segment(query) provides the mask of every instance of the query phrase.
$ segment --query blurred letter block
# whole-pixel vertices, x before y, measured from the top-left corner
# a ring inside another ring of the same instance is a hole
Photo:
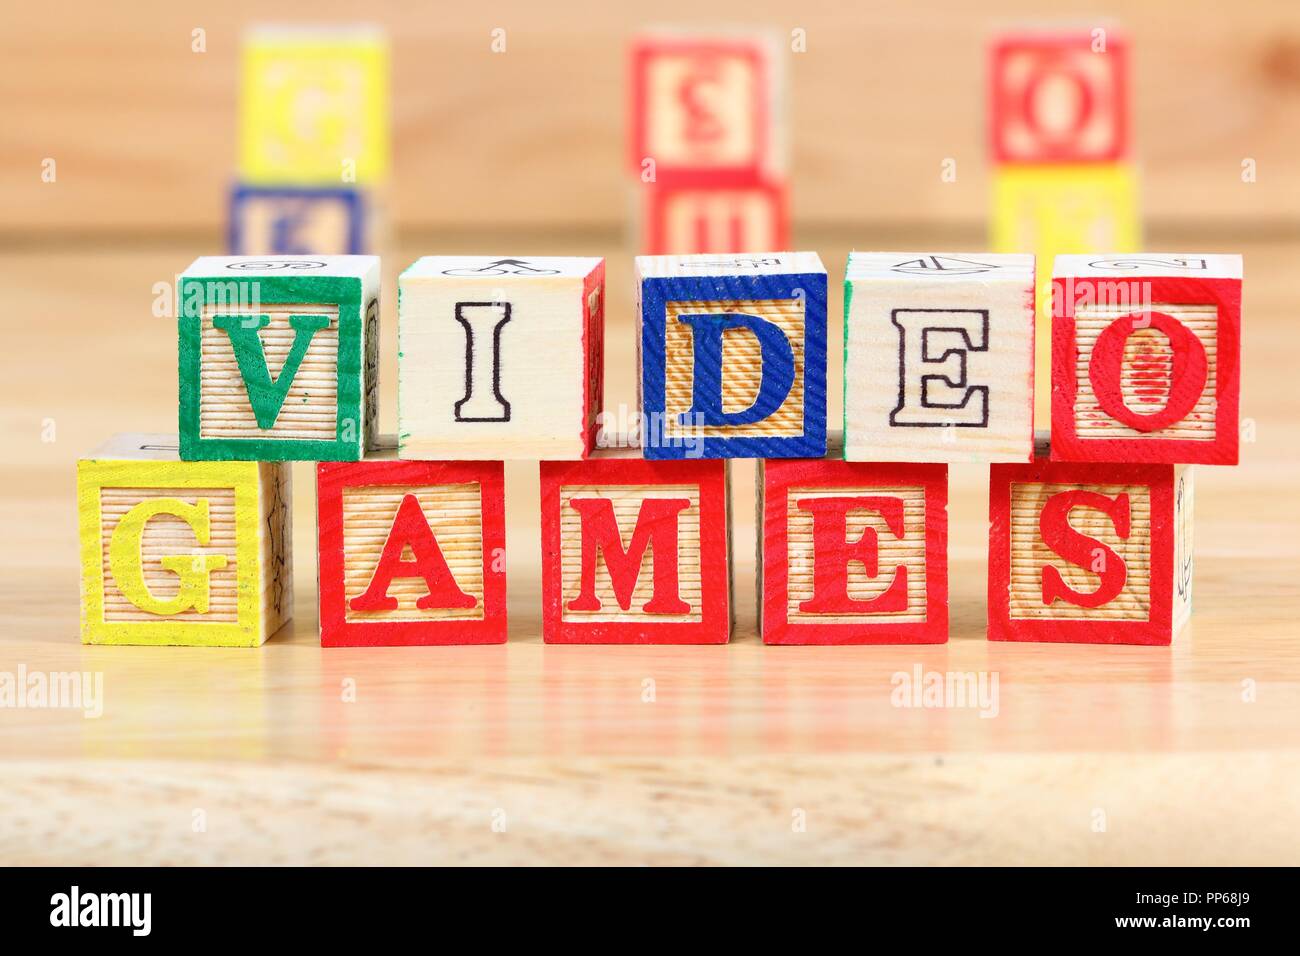
[[[631,166],[638,174],[645,174],[647,160],[653,160],[656,179],[667,182],[680,173],[700,180],[700,185],[723,185],[741,175],[752,181],[783,172],[783,137],[777,91],[780,87],[778,46],[775,36],[742,34],[710,36],[664,33],[638,37],[632,48],[632,107]]]
[[[1037,254],[1039,313],[1046,319],[1050,312],[1051,267],[1056,256],[1094,251],[1131,252],[1139,246],[1139,231],[1136,180],[1132,169],[1125,164],[1001,166],[993,170],[994,210],[991,241],[995,251],[1009,254],[1032,250]],[[1045,320],[1042,329],[1044,340],[1048,339],[1048,327]]]
[[[1074,31],[1026,32],[1001,36],[992,48],[989,121],[994,158],[999,163],[1075,163],[1119,161],[1128,154],[1127,43],[1116,31],[1101,27]]]
[[[291,506],[288,466],[264,462],[180,462],[176,435],[119,434],[77,464],[82,568],[82,639],[83,643],[215,646],[259,646],[292,616]]]
[[[200,257],[180,276],[180,449],[184,460],[356,460],[362,455],[375,429],[378,334],[379,259],[370,256]]]
[[[358,462],[322,463],[318,466],[319,577],[321,646],[436,645],[500,643],[506,641],[504,470],[502,462],[409,462],[377,457]]]
[[[732,185],[703,186],[678,183],[645,184],[643,218],[647,228],[641,246],[644,253],[651,255],[754,252],[789,248],[785,186],[774,184],[752,184],[739,181]]]
[[[637,257],[640,329],[638,338],[642,404],[642,440],[646,459],[701,457],[823,457],[826,450],[826,271],[815,252],[744,255]]]
[[[241,185],[232,190],[229,217],[228,247],[231,255],[353,255],[362,253],[366,245],[366,206],[362,193],[356,189],[328,188],[260,187]]]
[[[368,27],[264,27],[252,28],[244,38],[241,101],[240,180],[253,184],[374,184],[386,178],[388,162],[388,45],[381,30]]]
[[[1189,466],[1141,464],[1059,463],[1040,459],[1028,465],[993,465],[990,471],[989,640],[1168,645],[1191,614],[1192,552],[1191,529],[1192,490]]]
[[[766,644],[883,644],[942,643],[948,640],[947,509],[947,466],[943,464],[881,464],[825,460],[765,460],[759,467],[761,633]]]
[[[1055,275],[1052,383],[1052,456],[1053,460],[1231,464],[1238,462],[1242,261],[1240,256],[1143,254],[1128,256],[1064,256],[1057,258]]]
[[[604,259],[598,258],[423,257],[399,277],[399,445],[401,458],[516,459],[582,459],[594,446],[596,418],[602,404],[604,297]]]
[[[845,458],[849,460],[954,462],[1029,461],[1033,454],[1034,258],[1027,255],[882,253],[850,254],[846,275],[845,408]]]
[[[731,622],[727,466],[725,461],[650,462],[634,456],[635,452],[604,452],[585,462],[544,462],[540,463],[544,640],[549,643],[711,644],[728,642]]]

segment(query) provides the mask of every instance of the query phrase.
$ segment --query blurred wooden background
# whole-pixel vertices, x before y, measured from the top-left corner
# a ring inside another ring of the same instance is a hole
[[[807,52],[786,55],[796,227],[853,227],[866,243],[870,228],[946,224],[981,233],[988,203],[983,129],[985,37],[1000,25],[1081,16],[1081,6],[1002,0],[975,5],[954,0],[903,4],[714,0],[707,4],[677,0],[638,5],[578,0],[555,5],[506,0],[490,4],[372,2],[361,6],[327,0],[196,5],[150,0],[106,7],[91,0],[51,0],[0,9],[0,210],[0,234],[22,244],[37,236],[216,232],[224,218],[223,199],[234,168],[239,43],[245,25],[264,21],[373,22],[386,26],[393,44],[394,173],[392,214],[400,231],[492,229],[508,226],[619,230],[633,208],[624,157],[626,40],[649,24],[770,26],[787,36],[797,27],[806,31]],[[1140,5],[1105,2],[1085,4],[1087,26],[1112,18],[1134,39],[1136,132],[1146,219],[1165,226],[1240,226],[1241,230],[1286,230],[1300,217],[1300,3],[1268,0],[1243,6],[1206,0],[1154,0]],[[491,53],[491,30],[506,29],[506,52]],[[41,182],[41,163],[57,160],[57,184]],[[957,160],[957,182],[941,182],[941,162]],[[206,53],[191,52],[193,29],[206,30]],[[1257,183],[1242,183],[1241,163],[1256,161]]]

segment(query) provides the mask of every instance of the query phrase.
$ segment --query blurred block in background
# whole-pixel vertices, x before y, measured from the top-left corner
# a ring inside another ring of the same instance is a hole
[[[641,252],[652,255],[773,251],[787,248],[787,169],[780,38],[773,33],[694,34],[685,31],[646,33],[632,43],[630,164],[640,180]]]
[[[368,202],[359,189],[240,185],[232,188],[229,215],[228,250],[230,255],[329,255],[362,254],[367,248]]]
[[[1002,35],[992,44],[991,57],[989,124],[992,150],[996,162],[1106,162],[1124,159],[1129,150],[1127,41],[1112,28],[1100,26],[1091,28],[1027,31]]]
[[[652,160],[657,178],[670,179],[681,174],[724,182],[739,176],[754,178],[785,172],[784,124],[782,115],[779,46],[775,35],[764,33],[691,34],[685,31],[646,33],[635,40],[632,47],[632,129],[630,162],[634,170],[642,173],[646,159]]]
[[[789,247],[786,188],[781,183],[740,183],[730,186],[655,183],[642,185],[644,234],[640,243],[644,254],[754,252],[781,250]]]
[[[388,43],[383,30],[366,26],[336,27],[257,26],[245,33],[240,109],[239,179],[254,184],[371,184],[387,178],[389,159],[389,80]]]

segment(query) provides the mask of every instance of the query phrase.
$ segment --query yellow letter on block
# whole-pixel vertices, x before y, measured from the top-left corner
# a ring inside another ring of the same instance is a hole
[[[201,614],[208,614],[211,571],[227,566],[227,556],[220,554],[167,555],[160,558],[161,567],[179,576],[181,586],[176,596],[170,599],[158,599],[150,590],[145,577],[141,547],[148,519],[160,514],[176,515],[193,528],[198,545],[207,547],[210,537],[210,517],[209,498],[198,498],[193,505],[176,498],[156,498],[135,504],[119,521],[110,538],[110,567],[112,575],[124,596],[140,610],[159,615],[173,615],[192,609]]]
[[[292,577],[288,534],[290,513],[287,465],[255,462],[180,462],[176,436],[126,435],[118,436],[77,465],[82,563],[82,639],[85,643],[257,646],[290,618]]]
[[[375,184],[387,176],[389,144],[388,97],[388,46],[383,32],[370,28],[332,29],[262,28],[251,30],[244,40],[241,115],[240,176],[247,183],[334,185]]]

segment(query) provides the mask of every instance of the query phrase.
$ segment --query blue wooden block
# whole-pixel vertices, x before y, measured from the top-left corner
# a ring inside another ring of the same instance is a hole
[[[820,458],[826,454],[826,395],[827,273],[816,252],[731,255],[651,256],[637,258],[640,332],[638,336],[643,454],[646,459],[717,458]]]
[[[255,186],[239,184],[232,188],[229,207],[228,246],[230,255],[333,255],[365,253],[365,220],[367,204],[361,190],[341,187],[317,188],[285,186]]]

